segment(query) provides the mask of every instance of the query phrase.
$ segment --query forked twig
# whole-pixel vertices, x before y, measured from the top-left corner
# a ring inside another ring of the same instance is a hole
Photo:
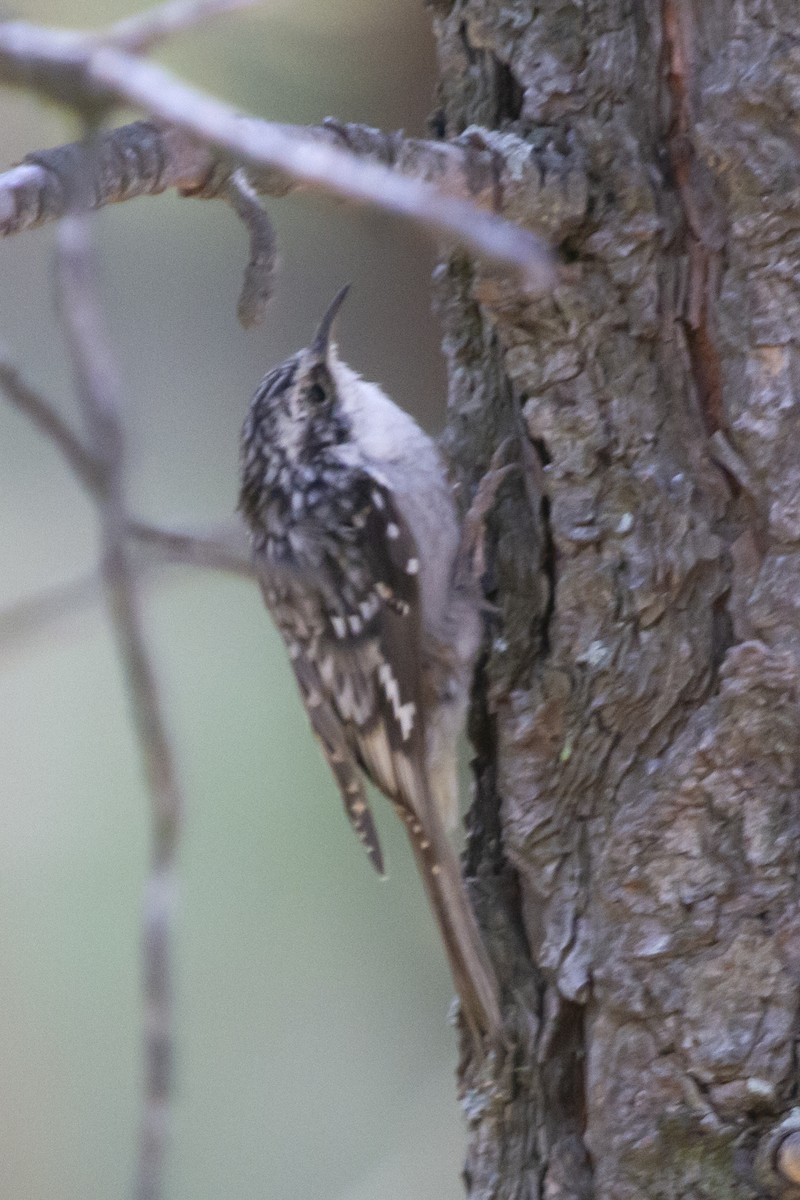
[[[66,618],[75,614],[94,602],[102,592],[97,574],[93,573],[79,579],[47,588],[36,594],[13,603],[0,610],[0,653],[7,654],[14,651],[19,645],[38,638]]]
[[[98,485],[97,467],[91,454],[80,438],[60,415],[53,405],[26,381],[4,351],[0,347],[0,387],[11,404],[29,418],[38,429],[56,445],[77,477],[90,492],[94,492]]]
[[[216,17],[255,6],[261,0],[168,0],[168,2],[151,9],[116,22],[102,37],[130,53],[146,53],[167,39]]]
[[[113,27],[104,35],[86,35],[45,29],[19,22],[0,24],[0,82],[30,88],[55,101],[85,112],[103,113],[120,104],[139,108],[208,149],[206,175],[227,155],[231,171],[243,163],[262,177],[256,185],[260,191],[266,171],[278,191],[302,185],[359,204],[369,204],[409,221],[436,237],[460,246],[488,262],[520,275],[531,295],[546,293],[557,284],[554,257],[541,236],[494,213],[481,210],[472,200],[473,191],[482,190],[493,204],[500,193],[491,150],[486,152],[481,188],[473,189],[468,169],[475,156],[470,146],[444,148],[430,155],[443,174],[463,172],[461,196],[453,196],[420,174],[401,174],[376,157],[356,153],[331,129],[308,131],[244,117],[231,107],[186,84],[158,65],[139,59],[128,47],[149,44],[141,30],[146,18],[138,18],[139,34]],[[0,181],[0,228],[13,232],[41,219],[41,209],[20,216],[17,199],[36,183],[25,163],[11,180]],[[148,17],[153,30],[171,23],[157,12]],[[204,176],[195,173],[188,187],[202,186]],[[184,164],[191,151],[185,146],[179,148]],[[98,191],[103,191],[103,180],[97,179]]]
[[[494,212],[506,201],[496,151],[490,147],[415,141],[360,128],[332,125],[303,130],[248,118],[137,56],[170,35],[215,14],[246,6],[250,0],[172,0],[158,10],[120,22],[101,34],[81,34],[43,29],[23,23],[0,23],[0,83],[23,87],[70,108],[92,123],[91,139],[33,155],[0,176],[0,237],[61,217],[57,243],[57,274],[60,309],[85,425],[83,437],[4,360],[0,359],[0,388],[58,449],[95,502],[101,523],[101,578],[125,675],[151,803],[151,866],[145,889],[142,931],[145,1079],[135,1189],[136,1200],[162,1200],[171,1102],[173,1065],[172,930],[176,903],[176,859],[184,800],[140,609],[136,545],[166,559],[253,576],[249,555],[236,538],[166,530],[130,516],[124,491],[125,444],[115,369],[105,336],[98,300],[89,208],[175,187],[189,194],[220,195],[232,205],[250,232],[251,256],[239,310],[245,324],[260,320],[270,292],[276,250],[271,224],[257,197],[305,188],[383,209],[489,262],[522,275],[531,295],[550,291],[558,280],[553,256],[540,236]],[[93,596],[96,581],[88,579],[61,587],[0,613],[0,641],[23,637]],[[140,108],[152,118],[100,136],[95,127],[100,118],[119,105]],[[541,175],[537,165],[515,160],[514,178],[534,188]]]
[[[149,581],[166,567],[178,565],[227,574],[250,582],[255,579],[255,571],[241,531],[225,530],[190,531],[169,529],[133,518],[128,520],[127,535],[136,556],[137,577],[141,585]],[[96,571],[76,579],[47,587],[0,609],[0,658],[42,637],[60,624],[98,602],[103,596],[102,580]]]
[[[159,691],[141,616],[135,566],[127,545],[127,518],[123,485],[124,437],[115,372],[105,337],[98,299],[90,215],[77,210],[63,219],[58,230],[56,258],[59,307],[98,478],[94,493],[101,524],[101,574],[118,649],[123,665],[151,803],[151,869],[145,887],[142,943],[144,996],[145,1082],[135,1190],[136,1200],[158,1200],[162,1195],[173,1071],[172,984],[171,938],[176,896],[175,862],[180,829],[183,799],[172,746],[163,715]],[[92,154],[91,142],[86,147],[87,160]]]

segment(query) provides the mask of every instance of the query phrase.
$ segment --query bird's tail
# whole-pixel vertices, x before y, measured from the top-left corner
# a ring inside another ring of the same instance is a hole
[[[431,837],[431,846],[423,848],[412,834],[410,839],[431,907],[442,937],[465,1021],[475,1036],[497,1038],[502,1027],[498,983],[466,892],[456,854],[440,823],[435,820],[436,829],[427,831]]]

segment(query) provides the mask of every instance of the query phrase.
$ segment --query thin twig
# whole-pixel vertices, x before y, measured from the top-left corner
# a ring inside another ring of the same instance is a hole
[[[243,169],[238,168],[226,182],[223,195],[247,228],[250,236],[250,254],[237,307],[238,320],[246,329],[262,324],[265,319],[267,306],[274,290],[274,278],[277,259],[277,241],[274,227],[269,216],[262,206]]]
[[[481,211],[471,200],[458,199],[422,178],[401,174],[343,148],[334,129],[326,137],[241,116],[236,110],[187,85],[159,66],[143,61],[102,39],[47,30],[17,22],[0,26],[0,82],[27,87],[63,104],[103,111],[114,104],[133,105],[205,143],[258,171],[280,177],[272,186],[305,186],[357,203],[366,203],[412,222],[434,236],[459,245],[488,262],[521,274],[531,295],[550,291],[558,282],[553,255],[538,235],[493,213]],[[15,207],[0,188],[0,223],[20,228]],[[493,152],[485,153],[492,181],[487,186],[495,202],[499,192]],[[17,190],[31,184],[30,174],[14,179]],[[472,149],[465,145],[459,157],[471,163]],[[449,166],[446,153],[437,159]]]
[[[255,574],[243,528],[232,524],[216,529],[181,530],[167,528],[128,516],[125,527],[127,536],[142,545],[157,549],[167,561],[212,569],[252,578]],[[94,496],[106,487],[102,466],[80,439],[79,435],[64,421],[51,402],[24,380],[18,367],[0,350],[0,387],[11,404],[30,419],[34,425],[60,452],[80,483]]]
[[[178,33],[186,31],[217,16],[224,15],[256,5],[261,0],[173,0],[148,11],[117,21],[102,37],[130,53],[146,53],[162,42]]]
[[[169,529],[133,518],[128,521],[127,531],[129,536],[142,547],[155,552],[166,562],[226,573],[251,580],[257,577],[243,528],[227,526],[218,530],[197,530],[189,531]]]
[[[415,223],[421,229],[460,245],[484,260],[520,273],[532,294],[549,291],[556,283],[553,257],[544,242],[535,234],[466,202],[442,194],[438,189],[418,179],[407,178],[321,141],[288,134],[278,126],[246,120],[233,108],[182,83],[162,67],[133,58],[113,48],[105,46],[89,57],[87,71],[90,81],[120,102],[134,105],[200,139],[222,148],[251,166],[276,170],[303,184],[352,202],[367,203]]]
[[[275,126],[249,116],[248,123],[256,127],[277,128],[287,136],[346,150],[351,157],[378,164],[394,174],[429,182],[440,194],[502,213],[515,220],[536,224],[555,245],[584,217],[587,201],[587,182],[580,155],[575,150],[564,158],[549,150],[546,165],[522,139],[510,134],[487,134],[480,140],[467,133],[456,142],[434,142],[329,119],[317,126]],[[220,192],[235,168],[230,157],[181,130],[147,121],[137,121],[104,133],[98,138],[94,176],[89,190],[94,208],[176,188],[185,194],[210,196],[212,180]],[[22,164],[0,173],[0,236],[10,236],[59,218],[67,211],[63,176],[72,169],[75,146],[69,144],[28,154]],[[284,197],[304,184],[268,167],[248,170],[249,182],[260,196]]]
[[[262,324],[265,319],[268,305],[274,291],[274,279],[277,260],[277,238],[271,218],[262,205],[243,168],[238,168],[231,173],[229,165],[221,165],[206,175],[199,187],[182,186],[182,194],[201,199],[222,199],[227,202],[248,230],[250,242],[250,252],[237,307],[237,314],[242,327],[249,328]]]
[[[94,208],[144,195],[155,195],[173,187],[190,192],[201,187],[216,165],[214,153],[179,131],[164,129],[148,122],[135,122],[97,138],[93,162],[94,176],[87,185]],[[0,174],[0,236],[7,236],[34,228],[65,215],[68,210],[67,178],[74,169],[74,158],[80,147],[70,144],[28,154],[22,164]]]
[[[99,483],[97,466],[90,452],[83,444],[79,436],[60,415],[52,404],[23,379],[18,369],[10,360],[4,351],[0,348],[0,386],[11,404],[27,416],[42,433],[55,443],[73,471],[88,490],[94,493]]]
[[[102,538],[102,576],[119,653],[123,663],[151,801],[152,818],[151,869],[145,888],[142,945],[144,978],[145,1074],[142,1121],[135,1186],[136,1200],[161,1200],[171,1100],[173,1063],[171,935],[176,901],[175,865],[183,804],[180,783],[141,617],[135,569],[126,541],[127,523],[123,487],[124,442],[115,375],[104,333],[96,290],[94,254],[88,213],[76,212],[62,219],[57,240],[57,274],[59,307],[92,449],[102,474],[97,496]]]
[[[127,534],[136,550],[137,577],[141,585],[150,582],[154,575],[163,574],[165,568],[177,565],[219,572],[250,581],[256,577],[243,532],[226,530],[189,532],[167,529],[134,519],[128,522]],[[5,657],[32,642],[39,642],[47,632],[80,613],[103,597],[104,592],[100,574],[93,572],[81,578],[46,588],[0,609],[0,656]]]
[[[133,517],[126,517],[125,528],[126,537],[148,553],[150,566],[154,562],[187,565],[253,579],[255,572],[243,528],[230,523],[217,529],[170,529]],[[0,385],[10,403],[31,420],[34,425],[60,452],[80,482],[92,496],[103,496],[104,480],[101,468],[74,430],[63,420],[50,401],[23,379],[18,369],[5,354],[0,353]],[[14,603],[0,613],[0,647],[7,648],[27,640],[97,597],[99,585],[97,576],[93,576],[50,588],[39,594]]]
[[[102,593],[99,578],[95,572],[82,578],[47,588],[36,594],[10,604],[0,611],[0,652],[5,656],[27,642],[40,639],[44,633],[97,600]]]

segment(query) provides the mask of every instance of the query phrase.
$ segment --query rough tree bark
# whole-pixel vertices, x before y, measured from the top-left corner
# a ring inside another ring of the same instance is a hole
[[[466,1175],[471,1200],[745,1200],[800,1197],[800,1107],[796,1107],[800,984],[800,687],[800,358],[800,41],[795,0],[431,0],[440,55],[440,96],[434,131],[459,143],[433,147],[334,123],[314,134],[401,171],[413,168],[460,195],[464,187],[522,225],[534,221],[559,251],[561,285],[545,299],[531,299],[508,277],[455,256],[440,268],[437,287],[450,373],[449,452],[468,493],[504,441],[521,468],[506,480],[488,529],[491,643],[478,674],[472,718],[476,784],[466,856],[469,885],[504,987],[508,1037],[483,1060],[466,1045],[460,1074],[471,1137]],[[129,58],[80,43],[66,77],[52,66],[53,49],[12,28],[0,50],[0,73],[68,103],[131,100],[177,129],[139,123],[99,143],[92,199],[99,204],[179,185],[192,194],[208,194],[210,145],[227,144],[217,195],[242,156],[258,191],[282,191],[284,134],[262,126],[258,148],[242,149],[243,124],[217,108],[201,150],[187,142],[196,105]],[[70,205],[58,171],[75,147],[33,156],[7,177],[0,199],[0,232],[11,233],[63,214]],[[91,491],[96,486],[84,448],[5,366],[3,387],[58,444]],[[222,546],[131,522],[128,532],[198,561],[243,563]],[[389,185],[327,161],[291,178],[362,198]],[[451,230],[458,222],[446,207],[431,224]],[[409,188],[401,186],[395,209],[410,214]],[[491,238],[480,221],[468,246]]]
[[[453,258],[441,268],[438,289],[450,373],[450,453],[473,483],[501,438],[515,437],[523,473],[506,486],[493,520],[494,639],[478,687],[473,721],[477,786],[468,853],[473,893],[507,988],[513,1034],[491,1071],[461,1068],[471,1139],[466,1175],[471,1198],[613,1199],[800,1196],[795,1148],[800,950],[797,867],[800,838],[800,428],[798,334],[800,330],[800,43],[796,0],[443,0],[432,6],[441,65],[437,131],[451,138],[476,125],[475,142],[507,155],[513,134],[526,140],[518,161],[535,159],[552,202],[562,260],[574,266],[554,297],[526,304],[512,286]]]

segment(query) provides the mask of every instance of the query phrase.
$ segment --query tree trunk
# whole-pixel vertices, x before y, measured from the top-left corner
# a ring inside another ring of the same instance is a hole
[[[800,404],[798,253],[800,249],[800,59],[797,0],[458,0],[433,6],[440,61],[439,132],[476,141],[498,151],[498,191],[513,185],[514,157],[539,164],[544,231],[557,238],[565,278],[554,298],[530,303],[508,283],[453,259],[440,271],[439,290],[450,376],[450,452],[471,485],[507,437],[523,469],[505,483],[489,529],[492,643],[478,682],[473,717],[477,785],[467,852],[473,892],[506,991],[509,1042],[489,1064],[463,1063],[462,1080],[471,1136],[466,1175],[470,1197],[624,1200],[798,1195],[795,1149],[800,948],[797,873],[800,814]]]

